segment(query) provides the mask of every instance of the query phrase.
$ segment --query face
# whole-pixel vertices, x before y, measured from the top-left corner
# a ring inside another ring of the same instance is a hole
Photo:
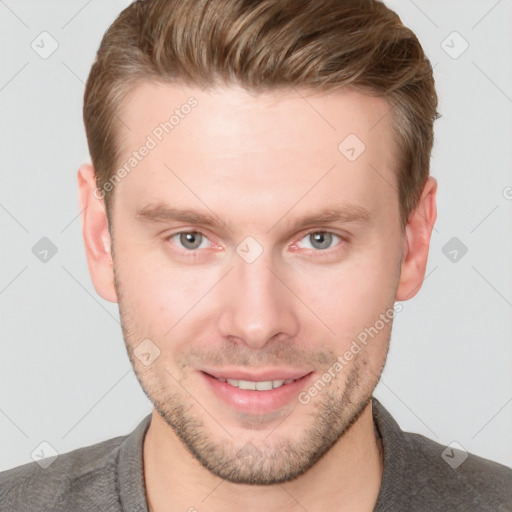
[[[221,478],[240,483],[267,484],[287,481],[306,471],[335,444],[365,409],[380,376],[387,354],[404,245],[399,220],[395,150],[387,101],[349,91],[324,94],[291,91],[254,95],[234,87],[203,91],[190,87],[145,83],[134,89],[119,115],[128,128],[119,132],[123,143],[119,166],[129,170],[115,186],[112,216],[115,286],[128,353],[140,384],[160,415],[202,465]],[[360,335],[373,327],[372,336]]]

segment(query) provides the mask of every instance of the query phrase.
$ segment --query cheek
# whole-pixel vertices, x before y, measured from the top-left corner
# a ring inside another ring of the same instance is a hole
[[[116,257],[116,274],[121,290],[121,298],[124,309],[130,312],[131,316],[140,328],[150,332],[155,336],[162,336],[188,314],[215,283],[217,272],[212,269],[201,269],[192,266],[187,268],[174,266],[161,257],[156,257],[154,248],[127,246],[119,250],[120,257]]]
[[[378,250],[376,246],[373,251],[362,252],[348,259],[338,266],[329,268],[319,266],[301,270],[291,287],[303,301],[328,327],[325,332],[335,336],[340,344],[347,343],[363,329],[374,324],[381,314],[393,306],[397,279],[395,257],[389,254],[388,250]]]

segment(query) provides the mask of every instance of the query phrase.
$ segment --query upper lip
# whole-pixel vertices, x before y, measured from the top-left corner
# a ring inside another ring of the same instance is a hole
[[[250,372],[245,369],[203,369],[202,371],[216,378],[220,378],[238,380],[242,380],[256,382],[280,380],[295,380],[303,377],[312,372],[312,370],[282,369],[275,368],[271,369],[267,369],[256,372]]]

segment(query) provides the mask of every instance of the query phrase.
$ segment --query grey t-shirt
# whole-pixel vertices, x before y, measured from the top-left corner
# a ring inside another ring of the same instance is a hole
[[[373,398],[373,417],[382,439],[384,455],[384,467],[381,487],[374,512],[435,512],[512,511],[512,469],[492,461],[470,454],[447,448],[419,434],[403,432],[390,414],[377,399]],[[143,440],[151,420],[151,414],[144,418],[132,433],[59,455],[45,470],[35,461],[0,473],[0,511],[8,512],[147,512],[143,471]],[[196,508],[201,511],[199,502]]]

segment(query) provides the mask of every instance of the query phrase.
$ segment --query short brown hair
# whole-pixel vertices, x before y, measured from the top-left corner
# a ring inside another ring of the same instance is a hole
[[[383,96],[391,107],[398,162],[397,176],[402,230],[416,205],[429,174],[434,122],[439,116],[432,67],[414,33],[403,25],[398,15],[378,0],[137,0],[124,9],[105,33],[87,81],[84,98],[84,119],[90,154],[96,173],[96,183],[100,191],[115,172],[121,146],[116,133],[121,121],[117,116],[122,99],[142,81],[155,80],[171,83],[177,82],[204,87],[210,84],[237,84],[257,93],[290,86],[328,92],[346,86],[369,95]],[[103,193],[109,221],[113,194]]]

